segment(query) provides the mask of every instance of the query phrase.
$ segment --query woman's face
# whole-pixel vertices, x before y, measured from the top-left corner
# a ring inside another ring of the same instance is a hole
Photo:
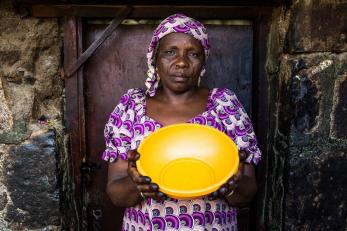
[[[180,92],[188,90],[197,85],[198,79],[203,67],[204,61],[204,51],[202,45],[192,36],[182,33],[171,33],[162,38],[159,43],[159,47],[157,53],[156,66],[158,70],[158,73],[164,87],[176,92]]]

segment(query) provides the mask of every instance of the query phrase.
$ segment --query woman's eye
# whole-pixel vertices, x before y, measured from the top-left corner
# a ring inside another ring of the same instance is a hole
[[[164,52],[166,55],[174,55],[175,53],[175,51],[173,50],[168,50]]]
[[[190,52],[190,56],[196,58],[200,57],[200,54],[196,52]]]

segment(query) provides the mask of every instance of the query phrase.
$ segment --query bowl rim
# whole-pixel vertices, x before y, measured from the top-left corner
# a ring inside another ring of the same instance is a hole
[[[171,188],[163,187],[159,185],[159,190],[171,197],[178,199],[192,199],[202,197],[207,195],[217,190],[221,186],[230,178],[235,174],[236,174],[239,166],[239,152],[238,147],[232,139],[223,132],[211,126],[207,125],[196,124],[190,123],[178,123],[176,124],[168,125],[158,129],[150,134],[144,139],[141,142],[137,150],[140,154],[140,158],[136,161],[136,165],[138,170],[141,175],[147,176],[146,172],[141,164],[141,151],[147,140],[151,139],[150,137],[155,134],[160,133],[166,130],[178,127],[203,127],[204,129],[208,129],[218,133],[223,136],[229,140],[233,150],[230,151],[231,155],[235,155],[236,160],[231,165],[230,171],[225,175],[223,179],[219,180],[210,186],[199,189],[189,190],[176,190]]]

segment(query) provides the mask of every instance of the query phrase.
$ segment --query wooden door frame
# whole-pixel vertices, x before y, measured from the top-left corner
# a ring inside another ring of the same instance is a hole
[[[253,31],[253,58],[252,81],[252,119],[254,123],[254,128],[258,136],[259,146],[266,156],[267,145],[268,121],[269,114],[268,105],[268,82],[265,69],[266,52],[267,50],[266,45],[273,7],[239,6],[198,6],[199,10],[197,12],[197,6],[169,6],[171,7],[156,5],[158,6],[151,6],[150,11],[147,6],[134,6],[134,10],[129,16],[129,18],[155,18],[163,18],[174,12],[182,12],[192,17],[200,19],[206,19],[210,18],[219,19],[243,19],[252,21]],[[85,103],[84,101],[83,66],[69,78],[65,79],[65,92],[66,102],[65,119],[67,123],[67,130],[70,135],[70,148],[75,188],[76,203],[79,209],[78,214],[80,223],[80,227],[84,230],[87,215],[84,213],[86,204],[85,197],[84,186],[86,178],[81,175],[81,162],[87,161],[86,150]],[[64,69],[66,69],[75,61],[76,61],[83,51],[83,33],[82,22],[83,18],[88,18],[96,15],[107,17],[121,10],[124,6],[109,6],[107,13],[102,14],[95,5],[94,11],[82,11],[79,15],[65,16],[63,20],[64,42]],[[264,202],[265,178],[266,161],[263,161],[257,169],[257,173],[259,186],[257,202],[252,204],[251,217],[254,220],[250,224],[249,230],[262,230],[263,222],[256,205],[262,207]],[[60,7],[51,9],[51,15],[57,15],[62,14]],[[39,11],[35,11],[37,15],[45,16],[42,6]]]

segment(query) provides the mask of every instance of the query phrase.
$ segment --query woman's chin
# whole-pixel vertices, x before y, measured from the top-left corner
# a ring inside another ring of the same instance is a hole
[[[181,82],[176,82],[169,88],[173,91],[179,93],[183,93],[190,90],[194,88],[194,85],[189,84]]]

